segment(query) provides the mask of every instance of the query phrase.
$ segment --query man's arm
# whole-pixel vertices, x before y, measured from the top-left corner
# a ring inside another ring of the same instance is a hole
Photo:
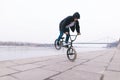
[[[79,21],[76,21],[76,30],[78,35],[82,34],[80,32],[80,30]]]

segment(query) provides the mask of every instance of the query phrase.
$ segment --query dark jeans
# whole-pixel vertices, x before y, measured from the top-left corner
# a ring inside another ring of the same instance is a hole
[[[58,40],[59,42],[62,37],[64,33],[63,31],[60,31],[60,34],[58,38]],[[67,44],[70,36],[66,34],[66,39],[65,41]]]

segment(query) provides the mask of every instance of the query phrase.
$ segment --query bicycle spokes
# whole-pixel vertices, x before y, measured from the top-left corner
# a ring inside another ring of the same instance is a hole
[[[54,43],[55,48],[58,50],[62,49],[61,48],[61,41],[58,42],[57,38]]]
[[[70,61],[74,61],[75,60],[77,55],[75,49],[71,47],[67,50],[67,56]]]

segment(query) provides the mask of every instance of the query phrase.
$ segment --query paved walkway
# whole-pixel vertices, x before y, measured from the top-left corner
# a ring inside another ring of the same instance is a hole
[[[88,52],[83,53],[79,53],[75,62],[70,62],[66,57],[66,55],[59,55],[46,57],[42,57],[25,59],[14,60],[2,61],[0,63],[0,80],[120,80],[120,50],[116,49],[107,49],[109,50]]]

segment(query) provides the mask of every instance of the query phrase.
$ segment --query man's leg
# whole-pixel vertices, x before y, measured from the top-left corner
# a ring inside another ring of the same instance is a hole
[[[68,44],[69,38],[70,37],[67,33],[66,36],[65,44],[64,44],[66,48],[68,48]]]
[[[67,34],[66,33],[66,38],[65,43],[68,43],[69,39],[70,36]]]
[[[64,33],[61,31],[60,30],[60,34],[58,38],[58,43],[62,37]]]

